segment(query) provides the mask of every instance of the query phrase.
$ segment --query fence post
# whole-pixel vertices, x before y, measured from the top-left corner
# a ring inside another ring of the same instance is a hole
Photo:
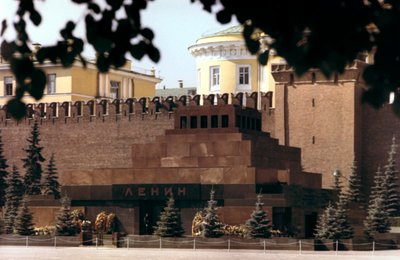
[[[130,239],[128,235],[127,242],[127,248],[129,251],[129,247]]]
[[[193,242],[193,250],[196,250],[196,241],[194,237]]]
[[[54,236],[54,246],[56,249],[57,245],[56,236]]]
[[[28,242],[29,238],[30,237],[26,236],[26,246],[27,248],[29,244],[29,240]]]
[[[335,255],[339,254],[338,253],[338,240],[336,240],[335,243],[335,248],[336,246],[335,251]]]
[[[96,245],[96,249],[98,249],[98,238],[96,237],[95,241]]]
[[[159,243],[159,248],[162,249],[162,240],[160,236]]]
[[[299,240],[299,253],[301,256],[302,252],[302,247],[301,240]]]
[[[230,239],[228,239],[228,253],[230,250]]]
[[[266,253],[266,242],[264,238],[263,242],[263,246],[264,254]]]
[[[373,241],[373,245],[372,243],[373,246],[372,251],[373,256],[375,252],[375,241]]]

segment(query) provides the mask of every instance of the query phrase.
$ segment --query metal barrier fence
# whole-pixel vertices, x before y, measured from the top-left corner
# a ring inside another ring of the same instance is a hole
[[[371,251],[373,255],[377,250],[377,246],[389,249],[399,249],[400,245],[396,244],[392,244],[380,243],[375,241],[364,243],[346,243],[338,241],[319,243],[314,242],[310,244],[309,240],[298,240],[294,242],[280,243],[274,240],[261,240],[253,242],[242,240],[229,239],[212,241],[208,241],[198,238],[182,238],[178,239],[170,238],[159,238],[153,237],[141,241],[140,236],[132,237],[128,236],[114,242],[129,250],[131,248],[139,248],[146,247],[163,249],[164,248],[181,248],[182,245],[186,247],[195,250],[201,248],[217,248],[226,249],[228,252],[234,249],[258,248],[265,253],[269,250],[274,250],[280,247],[287,250],[289,248],[296,249],[300,255],[304,251],[311,251],[303,248],[313,248],[317,246],[332,246],[334,252],[337,256],[341,244],[353,247],[358,245],[367,249],[362,251]],[[54,247],[77,246],[84,243],[89,244],[97,248],[105,244],[106,238],[101,241],[97,238],[81,241],[78,236],[71,239],[67,239],[68,237],[57,236],[45,238],[34,237],[30,236],[0,236],[0,246],[5,245],[21,245],[26,247],[33,246],[52,246]]]

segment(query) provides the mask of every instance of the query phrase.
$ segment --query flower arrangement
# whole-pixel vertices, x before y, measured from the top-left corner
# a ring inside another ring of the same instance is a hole
[[[35,227],[34,229],[34,233],[36,236],[49,235],[53,235],[55,234],[55,230],[56,230],[55,226],[44,226],[42,227]]]

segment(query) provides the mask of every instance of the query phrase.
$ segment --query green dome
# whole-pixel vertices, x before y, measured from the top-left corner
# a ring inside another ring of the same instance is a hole
[[[210,33],[206,33],[202,35],[202,38],[212,37],[219,36],[227,35],[238,34],[242,34],[243,28],[243,26],[241,25],[237,25],[235,26],[230,27],[226,29],[225,29],[215,32]]]

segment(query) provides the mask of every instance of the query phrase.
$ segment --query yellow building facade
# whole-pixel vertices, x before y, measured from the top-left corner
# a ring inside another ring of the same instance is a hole
[[[274,91],[275,83],[271,73],[271,63],[285,62],[280,58],[274,56],[272,51],[268,63],[265,67],[259,64],[256,55],[251,55],[246,48],[242,34],[243,26],[235,26],[212,34],[205,35],[196,41],[196,43],[188,48],[190,53],[196,58],[197,78],[197,93],[205,95],[215,93],[262,92]]]
[[[156,84],[162,80],[155,75],[155,70],[150,70],[144,73],[141,73],[131,70],[131,62],[128,60],[124,67],[117,69],[110,69],[108,73],[99,73],[94,63],[88,62],[86,68],[77,61],[71,68],[64,68],[58,64],[47,63],[37,66],[43,69],[47,77],[47,83],[44,97],[38,101],[27,95],[23,98],[26,103],[32,103],[41,102],[43,103],[85,101],[97,99],[121,99],[147,97],[155,96]],[[0,105],[5,105],[9,99],[15,96],[16,82],[8,63],[0,63]]]

